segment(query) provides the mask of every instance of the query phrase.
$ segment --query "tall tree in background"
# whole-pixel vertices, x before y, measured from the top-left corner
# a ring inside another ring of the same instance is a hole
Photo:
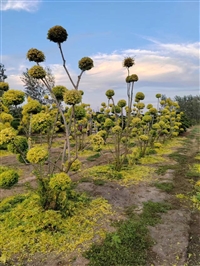
[[[184,97],[176,96],[175,97],[175,101],[177,101],[180,107],[180,111],[184,112],[184,113],[189,120],[192,125],[199,123],[200,123],[200,96],[196,95],[196,96],[189,95],[187,96],[182,96]]]
[[[4,82],[4,81],[7,77],[5,74],[6,69],[5,69],[3,64],[1,62],[0,64],[0,82]]]
[[[5,80],[7,77],[5,74],[6,69],[5,69],[3,64],[1,62],[0,65],[0,98],[3,94],[3,93],[9,89],[9,87],[8,83],[5,82]]]
[[[37,100],[42,104],[52,103],[52,100],[49,92],[42,81],[38,79],[36,79],[32,77],[28,74],[28,69],[26,69],[26,72],[23,72],[21,79],[24,84],[24,90],[25,94],[28,98],[29,95],[32,99]],[[53,88],[55,85],[55,79],[50,68],[48,67],[45,68],[46,74],[46,78],[50,87]],[[45,95],[47,95],[50,97],[45,97]]]

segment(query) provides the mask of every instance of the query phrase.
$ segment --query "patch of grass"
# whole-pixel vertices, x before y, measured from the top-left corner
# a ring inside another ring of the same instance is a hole
[[[162,202],[157,202],[147,201],[149,202],[144,202],[143,211],[143,212],[140,216],[140,217],[145,225],[149,225],[153,226],[161,222],[160,213],[166,213],[169,209],[170,211],[171,207],[168,203]]]
[[[148,230],[144,225],[139,222],[131,220],[129,220],[120,224],[117,232],[113,233],[107,234],[105,239],[102,245],[93,244],[90,250],[83,254],[90,261],[88,265],[91,266],[117,265],[124,266],[130,265],[135,266],[142,265],[146,265],[147,254],[146,250],[151,246],[152,242],[148,234]]]
[[[93,182],[95,185],[102,186],[106,183],[106,181],[101,179],[94,179]]]
[[[172,169],[176,168],[175,167],[171,165],[161,165],[163,166],[159,166],[155,171],[155,173],[159,175],[163,175],[166,174],[167,170]]]
[[[171,192],[172,191],[174,187],[173,183],[169,182],[165,182],[161,183],[158,182],[154,183],[155,187],[163,191],[167,192]]]
[[[127,210],[128,220],[120,222],[116,224],[116,232],[107,234],[105,239],[103,243],[99,244],[93,244],[90,250],[86,251],[84,254],[85,257],[90,260],[88,266],[102,266],[106,265],[127,266],[129,265],[134,266],[142,266],[146,265],[148,256],[147,253],[148,250],[153,243],[148,231],[147,225],[154,225],[160,221],[160,213],[166,212],[170,207],[166,203],[162,203],[146,202],[144,205],[144,212],[139,216],[134,215],[134,208]]]
[[[176,152],[169,154],[169,158],[170,158],[181,164],[184,164],[186,162],[187,158],[187,156],[182,154],[181,155],[179,150],[178,152]]]
[[[85,159],[89,161],[94,161],[101,156],[100,153],[95,153],[97,154],[92,155],[87,158]]]
[[[93,180],[91,178],[87,177],[83,177],[78,181],[82,183],[85,182],[91,182]]]

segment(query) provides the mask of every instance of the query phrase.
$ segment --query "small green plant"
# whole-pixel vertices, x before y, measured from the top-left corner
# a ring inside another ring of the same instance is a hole
[[[168,171],[166,170],[173,169],[173,166],[171,165],[161,165],[163,166],[159,166],[157,170],[154,172],[159,175],[163,175]]]
[[[97,153],[93,155],[88,157],[86,160],[90,161],[94,161],[101,156],[100,153]]]
[[[161,183],[158,182],[154,183],[155,187],[166,192],[171,192],[174,187],[173,183],[169,182],[165,182]]]
[[[117,265],[124,266],[130,265],[133,266],[143,266],[147,265],[147,251],[153,243],[152,239],[150,237],[147,226],[150,225],[154,225],[161,221],[160,217],[160,213],[163,213],[170,209],[169,205],[165,203],[155,203],[150,201],[144,203],[143,213],[139,217],[134,213],[135,205],[127,209],[128,220],[119,222],[115,224],[117,230],[113,233],[108,233],[103,243],[99,244],[93,244],[91,248],[83,254],[84,256],[90,260],[88,265],[91,266]]]
[[[90,250],[83,255],[90,260],[88,265],[91,266],[116,265],[125,266],[130,265],[134,266],[143,265],[147,265],[145,264],[147,257],[146,250],[150,247],[151,241],[149,237],[147,228],[142,224],[136,221],[129,220],[119,224],[117,232],[108,234],[107,235],[102,245],[93,244]]]
[[[102,186],[106,183],[106,181],[101,179],[94,179],[93,182],[95,185]]]
[[[176,152],[169,154],[169,158],[170,158],[178,162],[179,163],[185,163],[186,159],[187,159],[186,155],[180,154],[180,152]]]
[[[168,203],[162,202],[157,202],[147,201],[149,202],[144,202],[143,207],[143,212],[140,217],[145,225],[149,225],[153,226],[161,222],[160,213],[166,213],[169,209],[170,211],[171,207]]]
[[[17,183],[19,178],[19,174],[14,170],[10,169],[5,171],[0,174],[0,187],[3,188],[9,188],[16,184]]]
[[[79,182],[82,182],[80,183],[85,182],[91,182],[91,178],[87,177],[84,177],[80,179]]]

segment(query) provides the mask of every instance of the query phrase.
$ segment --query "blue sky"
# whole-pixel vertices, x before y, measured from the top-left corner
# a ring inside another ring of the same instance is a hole
[[[62,44],[69,70],[75,80],[79,73],[78,62],[83,56],[90,56],[94,61],[94,68],[83,75],[79,89],[84,90],[84,102],[89,103],[96,110],[102,102],[106,100],[105,93],[107,89],[115,89],[115,100],[126,99],[126,88],[125,79],[127,75],[126,70],[122,66],[123,57],[131,56],[135,58],[135,66],[131,67],[131,72],[139,75],[139,80],[135,85],[135,92],[142,91],[146,96],[145,103],[156,103],[154,94],[161,93],[173,98],[176,94],[181,96],[190,94],[195,95],[199,94],[199,1],[76,1],[50,1],[42,0],[18,1],[0,0],[1,6],[1,48],[1,55],[0,60],[5,66],[10,88],[23,90],[23,84],[20,79],[22,72],[34,65],[26,60],[26,52],[31,48],[36,48],[45,52],[46,60],[43,65],[51,67],[56,78],[56,85],[65,85],[68,89],[72,88],[62,67],[62,62],[57,45],[46,38],[48,29],[56,25],[60,25],[67,29],[68,35],[68,40]]]

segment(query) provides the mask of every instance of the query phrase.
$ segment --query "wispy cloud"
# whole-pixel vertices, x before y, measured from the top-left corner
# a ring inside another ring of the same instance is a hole
[[[42,1],[40,0],[27,0],[23,1],[17,0],[2,0],[1,2],[0,9],[3,11],[11,10],[15,10],[19,11],[22,10],[30,12],[33,12],[37,10],[40,2]]]
[[[105,93],[107,89],[114,89],[116,93],[116,101],[123,98],[126,98],[126,88],[125,79],[127,75],[127,71],[122,64],[124,57],[130,56],[135,57],[136,64],[130,69],[132,73],[136,73],[140,79],[135,85],[135,91],[141,91],[145,93],[148,100],[148,102],[156,102],[155,94],[159,92],[173,98],[175,95],[179,95],[198,94],[199,86],[199,67],[197,49],[199,43],[183,44],[166,44],[158,43],[150,49],[141,50],[131,49],[119,51],[115,51],[110,54],[105,54],[99,53],[94,55],[90,55],[94,62],[95,67],[83,75],[79,88],[85,92],[84,99],[87,103],[91,102],[93,107],[100,106],[101,102],[106,100]],[[15,72],[7,67],[8,83],[15,85],[12,87],[17,89],[20,85],[19,75],[26,70],[27,64],[23,59],[17,67],[15,67]],[[63,68],[61,64],[54,64],[50,66],[56,78],[56,85],[65,85],[68,89],[72,89],[72,87]],[[69,68],[71,74],[75,81],[78,75],[70,65]],[[5,58],[5,63],[6,67],[10,65],[6,63],[9,60]],[[12,59],[12,64],[17,61]],[[21,89],[23,88],[23,84],[21,82]],[[13,68],[14,64],[9,67]]]

